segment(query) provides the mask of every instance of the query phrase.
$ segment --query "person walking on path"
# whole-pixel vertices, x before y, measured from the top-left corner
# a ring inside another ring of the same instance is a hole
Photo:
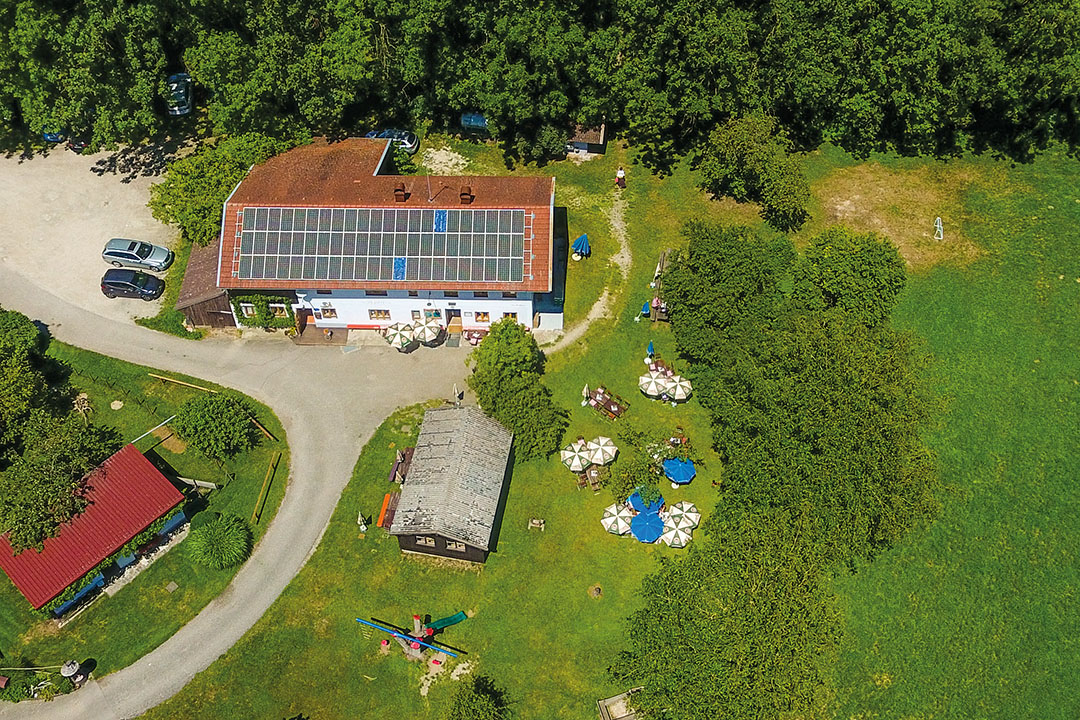
[[[615,184],[621,189],[625,189],[626,185],[625,178],[625,172],[622,166],[619,166],[616,175]]]

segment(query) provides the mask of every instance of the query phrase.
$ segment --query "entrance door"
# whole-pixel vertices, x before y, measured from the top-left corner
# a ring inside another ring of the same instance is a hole
[[[447,327],[447,331],[451,334],[460,334],[462,330],[461,310],[457,309],[446,309]]]

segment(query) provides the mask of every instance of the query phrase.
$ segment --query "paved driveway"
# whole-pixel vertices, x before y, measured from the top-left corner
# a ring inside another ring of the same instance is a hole
[[[316,548],[361,449],[383,418],[396,407],[436,397],[451,397],[454,382],[463,387],[467,348],[422,349],[405,356],[385,347],[366,347],[346,355],[338,348],[299,347],[278,336],[239,340],[215,337],[197,343],[150,331],[80,304],[78,294],[42,281],[29,251],[22,262],[0,262],[0,304],[45,322],[56,339],[129,361],[204,378],[239,389],[272,407],[286,428],[292,456],[292,471],[283,504],[253,554],[223,594],[164,644],[129,667],[53,702],[0,705],[0,717],[58,720],[108,720],[134,717],[172,696],[236,642],[270,606]],[[39,224],[36,229],[7,226],[3,231],[20,236],[8,241],[20,247],[29,246],[28,234],[53,237],[44,244],[60,243],[55,234]],[[0,162],[0,187],[9,188],[10,160]],[[56,176],[54,190],[63,196],[65,179]],[[149,212],[129,204],[132,215]],[[126,222],[141,224],[146,218],[131,217]],[[74,185],[82,185],[85,179],[75,176]]]
[[[94,172],[97,163],[111,157],[110,152],[84,157],[58,148],[44,156],[0,160],[0,263],[40,286],[47,287],[60,298],[100,316],[116,320],[156,314],[159,304],[130,299],[109,300],[100,293],[100,278],[108,268],[99,255],[105,243],[112,236],[139,239],[172,248],[178,236],[177,231],[154,220],[146,207],[152,176],[138,176],[124,183],[114,174]]]

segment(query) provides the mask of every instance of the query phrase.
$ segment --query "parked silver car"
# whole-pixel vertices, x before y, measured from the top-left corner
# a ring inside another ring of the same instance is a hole
[[[160,272],[170,267],[174,259],[174,253],[166,248],[140,241],[118,238],[114,238],[107,243],[102,253],[102,259],[116,267],[125,267],[143,269]]]

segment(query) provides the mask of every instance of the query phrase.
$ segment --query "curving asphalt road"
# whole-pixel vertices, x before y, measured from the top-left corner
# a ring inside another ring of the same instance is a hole
[[[259,619],[313,553],[327,525],[363,444],[392,409],[434,397],[451,397],[455,381],[462,388],[468,347],[425,349],[406,356],[381,346],[344,354],[339,348],[299,347],[279,335],[239,339],[217,337],[197,342],[182,340],[89,312],[35,284],[6,259],[0,259],[0,304],[46,323],[53,336],[67,343],[132,362],[204,378],[245,392],[272,407],[286,428],[293,469],[282,505],[255,551],[224,592],[165,643],[127,668],[49,703],[29,702],[0,706],[0,718],[59,720],[117,720],[135,717],[174,695],[194,676],[231,647]]]

